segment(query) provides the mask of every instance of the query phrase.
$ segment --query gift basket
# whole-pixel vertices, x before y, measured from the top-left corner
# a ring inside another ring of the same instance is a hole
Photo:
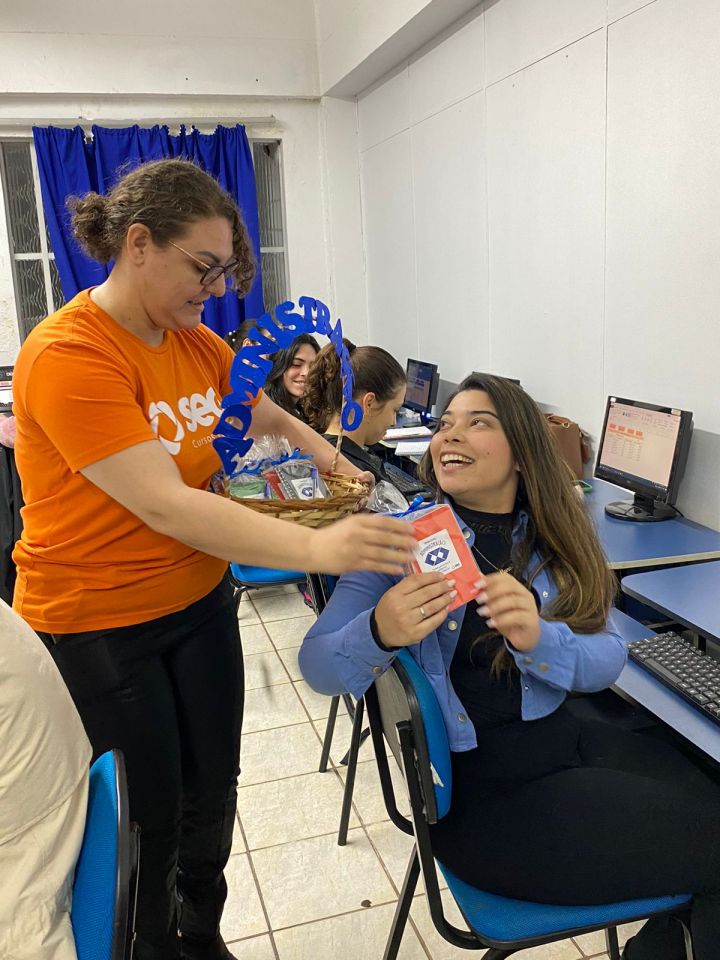
[[[330,324],[330,310],[320,301],[302,296],[296,305],[290,302],[281,304],[258,320],[252,334],[254,343],[241,347],[234,360],[230,378],[231,393],[222,400],[223,412],[217,427],[213,444],[223,463],[223,473],[214,479],[213,489],[248,508],[266,515],[312,527],[324,526],[358,510],[368,497],[368,486],[357,479],[334,472],[344,431],[357,428],[363,411],[352,399],[352,374],[347,348],[343,345],[341,323]],[[267,436],[251,440],[247,435],[252,423],[252,403],[264,383],[271,366],[271,355],[288,346],[299,333],[317,333],[329,337],[340,357],[343,392],[342,426],[331,471],[322,474],[309,456],[291,448],[286,438]]]

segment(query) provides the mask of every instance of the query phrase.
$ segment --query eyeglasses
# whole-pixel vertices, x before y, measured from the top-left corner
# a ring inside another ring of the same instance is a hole
[[[225,265],[209,265],[192,254],[174,242],[168,240],[167,242],[191,259],[197,264],[205,269],[199,279],[200,285],[204,287],[212,286],[221,276],[225,276],[226,284],[232,280],[230,274],[238,265],[239,261],[236,257]]]

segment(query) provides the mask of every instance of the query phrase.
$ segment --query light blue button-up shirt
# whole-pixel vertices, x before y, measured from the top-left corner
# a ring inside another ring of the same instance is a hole
[[[374,640],[370,626],[371,612],[385,592],[399,581],[400,577],[371,573],[351,573],[340,578],[327,606],[305,637],[298,657],[303,676],[314,690],[328,696],[348,692],[358,699],[376,678],[390,666],[397,652],[384,652]],[[610,617],[603,632],[592,634],[576,634],[564,623],[540,620],[540,641],[530,652],[518,651],[507,645],[520,673],[523,720],[534,720],[550,714],[563,702],[568,692],[594,692],[610,686],[618,677],[626,662],[626,646]],[[475,603],[452,610],[442,625],[418,643],[407,648],[429,679],[443,712],[451,750],[461,752],[477,746],[474,728],[450,681],[449,670],[465,615],[476,616]],[[532,584],[540,599],[541,608],[547,606],[557,594],[557,587],[544,567],[535,577]],[[527,516],[520,513],[513,530],[513,541],[518,542],[524,535]],[[474,543],[474,532],[457,518],[469,545]],[[537,568],[541,560],[535,554],[530,563],[530,571]]]

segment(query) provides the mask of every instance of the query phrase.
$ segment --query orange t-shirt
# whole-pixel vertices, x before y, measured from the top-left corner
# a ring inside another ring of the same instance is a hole
[[[55,633],[80,632],[140,623],[180,610],[206,595],[219,583],[228,564],[156,532],[81,475],[80,469],[136,444],[157,438],[173,457],[186,484],[204,490],[221,463],[210,442],[220,413],[220,398],[229,392],[229,374],[234,356],[229,346],[202,324],[191,331],[166,331],[162,345],[154,348],[130,333],[92,302],[86,290],[32,330],[19,355],[13,377],[14,411],[17,422],[16,458],[26,505],[22,512],[24,530],[13,554],[18,570],[14,607],[34,629]]]

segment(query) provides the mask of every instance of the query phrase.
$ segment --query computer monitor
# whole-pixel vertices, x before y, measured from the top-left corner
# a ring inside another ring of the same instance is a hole
[[[13,366],[0,366],[0,414],[10,413],[12,410],[12,386]]]
[[[648,522],[669,519],[677,514],[673,507],[677,497],[681,478],[687,460],[692,430],[692,412],[611,396],[608,399],[594,475],[633,492],[634,500],[609,502],[604,509],[608,514],[619,519]]]
[[[439,380],[438,367],[434,364],[408,358],[406,370],[407,384],[403,407],[427,417],[436,401]]]

